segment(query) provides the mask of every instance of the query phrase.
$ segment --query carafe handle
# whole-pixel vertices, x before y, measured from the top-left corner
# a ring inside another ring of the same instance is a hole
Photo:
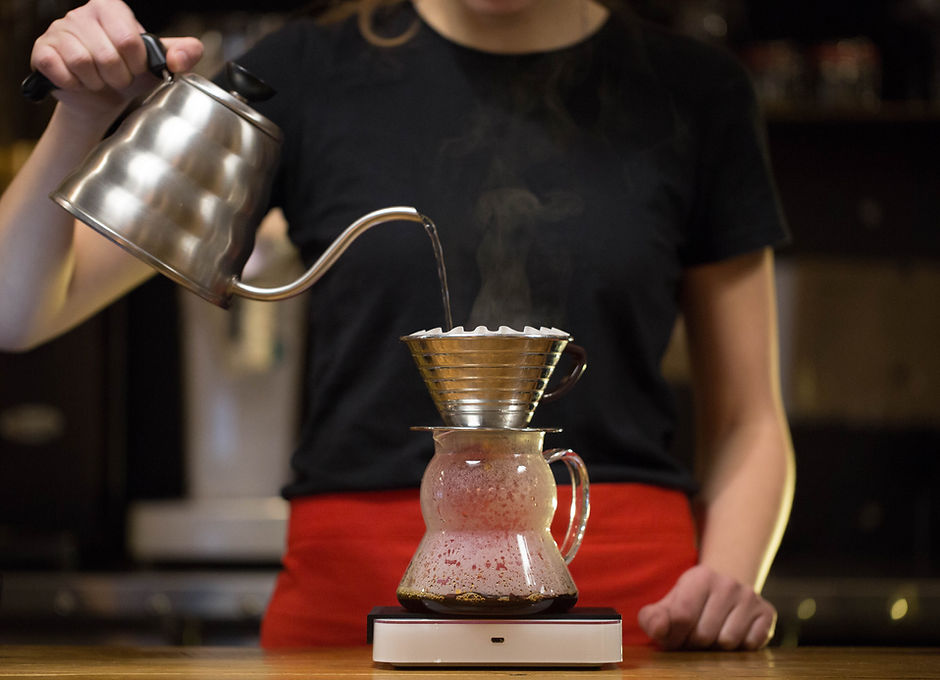
[[[589,483],[587,469],[582,459],[571,449],[558,448],[542,452],[546,462],[550,464],[557,461],[563,462],[569,471],[572,489],[572,495],[568,527],[564,538],[559,549],[566,564],[571,563],[581,544],[590,512]]]

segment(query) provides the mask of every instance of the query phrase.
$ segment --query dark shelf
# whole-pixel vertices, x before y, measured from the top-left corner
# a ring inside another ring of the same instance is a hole
[[[764,114],[769,126],[788,124],[817,125],[855,125],[860,124],[885,126],[906,124],[927,125],[940,125],[940,106],[901,102],[885,102],[874,108],[842,107],[821,107],[808,104],[797,104],[785,106],[767,106]]]
[[[771,158],[784,209],[794,238],[784,254],[814,254],[856,257],[940,258],[940,241],[937,237],[937,225],[940,220],[940,163],[940,109],[902,105],[887,105],[877,110],[842,110],[802,107],[768,110],[766,116]]]

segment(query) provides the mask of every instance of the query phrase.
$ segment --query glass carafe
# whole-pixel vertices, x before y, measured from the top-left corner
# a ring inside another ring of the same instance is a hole
[[[566,611],[577,602],[578,592],[567,566],[579,548],[589,513],[589,483],[582,459],[570,449],[541,450],[546,430],[493,428],[421,428],[432,430],[436,452],[425,471],[421,486],[421,509],[427,529],[397,589],[398,602],[411,611],[449,615],[514,616]],[[549,531],[557,502],[556,486],[549,462],[562,461],[569,469],[573,490],[569,524],[560,548]]]

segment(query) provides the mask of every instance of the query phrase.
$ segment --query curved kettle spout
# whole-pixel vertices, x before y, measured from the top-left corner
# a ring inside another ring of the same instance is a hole
[[[427,219],[413,207],[390,207],[370,212],[346,228],[303,275],[293,282],[280,287],[266,288],[252,286],[235,279],[232,284],[232,293],[249,299],[272,301],[285,299],[304,292],[320,279],[325,272],[330,268],[356,238],[372,227],[385,222],[394,221],[411,221],[427,225]]]

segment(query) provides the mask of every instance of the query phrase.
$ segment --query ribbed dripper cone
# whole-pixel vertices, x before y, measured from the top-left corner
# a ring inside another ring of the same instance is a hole
[[[542,397],[549,379],[570,338],[564,332],[529,329],[525,332],[462,332],[458,329],[450,332],[423,332],[403,337],[445,425],[465,427],[526,428]]]

